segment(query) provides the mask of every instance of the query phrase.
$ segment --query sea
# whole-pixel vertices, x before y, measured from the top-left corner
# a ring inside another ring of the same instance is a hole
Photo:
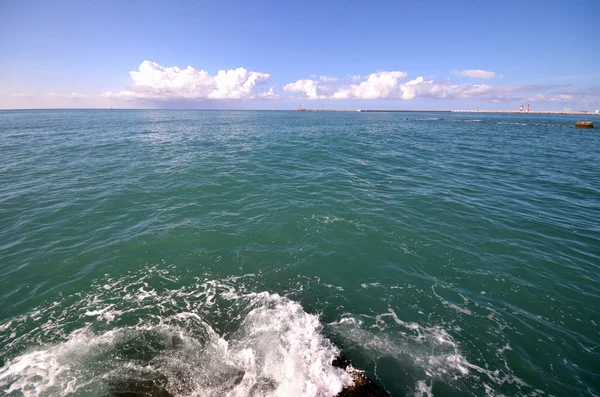
[[[582,116],[526,114],[148,110],[0,110],[0,396],[226,396],[329,397],[352,385],[352,378],[331,363],[341,353],[391,396],[600,396],[600,133],[595,129],[575,129]]]

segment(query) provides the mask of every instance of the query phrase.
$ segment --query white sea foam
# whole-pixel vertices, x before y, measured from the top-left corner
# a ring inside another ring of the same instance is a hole
[[[318,222],[325,224],[333,223],[336,222],[344,221],[344,219],[339,217],[326,215],[316,215],[312,214],[312,219],[314,219]]]
[[[380,285],[381,284],[376,282],[374,283],[363,283],[362,282],[361,287],[366,289],[367,288],[375,287],[379,287]]]
[[[443,305],[448,306],[448,307],[453,309],[458,312],[468,315],[472,315],[472,312],[468,309],[462,307],[458,305],[448,301],[443,298],[435,292],[435,286],[432,285],[432,289],[433,295],[437,297]],[[462,298],[465,305],[466,305],[470,302],[465,297],[459,294]]]
[[[421,380],[417,382],[416,388],[414,396],[417,397],[429,397],[433,396],[432,389],[431,385],[428,385],[425,381]]]
[[[27,397],[40,396],[65,396],[73,393],[94,394],[109,394],[133,380],[153,380],[155,387],[161,387],[175,395],[204,396],[333,396],[352,383],[351,377],[344,371],[331,365],[339,351],[322,333],[318,316],[306,313],[299,304],[279,295],[264,292],[260,293],[239,294],[235,303],[243,306],[240,324],[233,333],[224,336],[204,320],[201,312],[183,311],[164,317],[155,318],[155,324],[139,324],[135,326],[124,326],[101,332],[85,327],[74,331],[63,340],[27,351],[8,360],[0,370],[0,389],[7,393],[19,393]],[[100,321],[115,310],[112,304],[99,309],[82,311],[82,316],[95,317]],[[140,287],[130,300],[141,304],[146,300],[154,300],[153,304],[166,304]],[[206,283],[207,291],[206,296],[215,299],[216,283]],[[103,299],[92,299],[97,303]]]
[[[101,346],[109,344],[114,340],[116,333],[111,331],[99,336],[91,336],[83,329],[73,333],[66,342],[53,346],[32,350],[8,361],[0,371],[0,386],[4,386],[4,392],[8,394],[18,391],[26,397],[44,395],[67,395],[74,392],[86,382],[82,382],[78,375],[84,368],[80,368],[81,364]]]

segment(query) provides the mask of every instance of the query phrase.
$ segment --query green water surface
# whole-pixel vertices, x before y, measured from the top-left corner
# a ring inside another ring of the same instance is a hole
[[[540,395],[600,395],[600,135],[594,130],[575,130],[576,118],[568,116],[408,113],[322,113],[239,111],[0,111],[0,391],[6,395],[39,395],[10,387],[16,377],[1,376],[27,352],[64,343],[85,330],[97,335],[134,324],[154,323],[181,312],[195,312],[226,340],[244,321],[244,308],[226,300],[232,294],[269,292],[299,302],[306,313],[319,315],[321,332],[393,396]],[[46,395],[76,395],[63,387]],[[193,291],[205,292],[196,302]]]

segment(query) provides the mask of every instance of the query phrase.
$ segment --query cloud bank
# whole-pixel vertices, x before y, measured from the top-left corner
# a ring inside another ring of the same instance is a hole
[[[109,92],[99,95],[88,93],[34,93],[0,92],[0,105],[7,108],[30,107],[135,107],[196,106],[193,101],[202,100],[202,106],[220,107],[217,103],[230,100],[325,100],[346,102],[350,101],[431,99],[440,100],[464,100],[472,104],[506,102],[512,106],[516,103],[545,103],[557,107],[562,105],[599,108],[600,104],[600,86],[593,86],[586,89],[575,89],[571,84],[555,85],[534,85],[516,86],[507,84],[496,72],[477,69],[453,71],[456,76],[487,80],[496,79],[494,83],[487,81],[471,83],[456,83],[449,78],[441,79],[419,76],[410,78],[407,72],[398,70],[380,71],[369,74],[348,74],[342,77],[312,75],[307,79],[300,79],[274,88],[266,86],[271,74],[252,71],[242,68],[218,71],[214,76],[204,70],[192,68],[166,67],[152,61],[143,61],[137,71],[130,71],[131,85],[118,92]],[[250,107],[271,105],[251,105],[247,102],[238,102]]]
[[[197,70],[190,66],[184,69],[177,67],[163,67],[157,63],[145,60],[139,67],[139,71],[129,72],[133,85],[124,90],[117,93],[108,92],[102,95],[105,97],[123,99],[195,99],[230,100],[268,98],[275,96],[272,89],[266,92],[258,92],[257,87],[268,82],[270,74],[250,71],[242,67],[229,70],[221,70],[214,76],[203,70]]]
[[[449,79],[443,80],[426,79],[421,76],[408,80],[408,72],[395,70],[378,72],[366,75],[349,75],[344,79],[332,76],[311,75],[309,79],[302,79],[286,84],[281,88],[285,94],[280,95],[272,88],[261,88],[270,80],[270,74],[251,71],[241,67],[236,69],[218,71],[214,76],[204,70],[197,70],[190,66],[184,69],[177,67],[164,67],[155,62],[143,61],[137,70],[129,73],[133,84],[118,93],[107,92],[101,96],[105,98],[121,99],[178,100],[232,100],[285,99],[330,100],[410,100],[421,98],[502,102],[509,101],[568,102],[574,100],[575,96],[571,93],[562,92],[558,86],[517,86],[482,84],[456,84]],[[497,79],[496,72],[476,69],[451,72],[456,76],[487,80]]]
[[[322,85],[322,79],[302,79],[284,86],[284,91],[299,94],[295,99],[321,100],[411,100],[417,98],[426,98],[442,100],[471,100],[497,102],[524,101],[554,103],[569,102],[579,99],[581,93],[563,92],[565,86],[557,85],[540,85],[516,86],[481,84],[455,84],[450,79],[438,81],[426,80],[422,75],[405,82],[408,74],[402,71],[383,71],[361,77],[364,81],[354,84],[333,86],[329,85]]]
[[[466,99],[493,96],[500,93],[497,87],[471,84],[455,85],[449,81],[435,82],[431,80],[427,81],[421,76],[406,82],[400,82],[409,75],[402,71],[384,71],[364,76],[365,80],[359,83],[336,87],[322,86],[319,80],[307,79],[302,79],[284,86],[284,91],[303,94],[305,99],[362,100],[387,99],[394,100],[410,100],[419,97],[425,97],[441,99]]]

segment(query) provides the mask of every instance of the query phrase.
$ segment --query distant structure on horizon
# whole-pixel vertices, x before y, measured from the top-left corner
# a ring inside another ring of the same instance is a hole
[[[491,109],[483,110],[478,107],[476,110],[414,110],[402,109],[318,109],[304,108],[300,106],[295,111],[308,112],[350,112],[373,113],[385,112],[394,113],[411,113],[427,112],[462,113],[468,113],[475,112],[501,114],[521,114],[525,113],[540,114],[571,114],[592,115],[596,116],[600,115],[600,110],[586,110],[574,111],[570,108],[565,108],[561,111],[549,110],[531,110],[531,104],[528,104],[526,110],[524,105],[520,105],[520,110],[495,110]]]

